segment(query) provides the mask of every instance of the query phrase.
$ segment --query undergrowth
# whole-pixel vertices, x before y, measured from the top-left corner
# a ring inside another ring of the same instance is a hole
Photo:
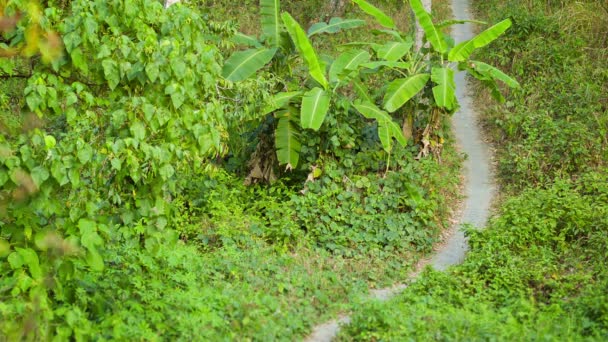
[[[484,231],[469,230],[471,250],[464,263],[443,273],[428,269],[398,297],[386,303],[371,301],[355,311],[351,324],[345,327],[339,340],[461,340],[482,341],[541,340],[602,341],[608,339],[608,272],[606,268],[608,241],[608,185],[607,84],[605,5],[600,1],[571,2],[567,1],[476,1],[480,19],[491,21],[510,15],[514,23],[504,40],[496,41],[480,57],[498,65],[521,82],[522,89],[510,93],[504,106],[489,106],[482,93],[479,101],[485,105],[483,121],[497,149],[499,179],[506,195],[497,212]]]

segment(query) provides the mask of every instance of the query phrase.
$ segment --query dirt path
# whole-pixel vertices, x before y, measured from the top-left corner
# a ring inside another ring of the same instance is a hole
[[[478,228],[483,227],[489,217],[490,209],[496,186],[493,181],[491,170],[491,154],[487,143],[483,140],[477,120],[477,114],[473,108],[473,100],[469,94],[469,89],[463,72],[456,74],[455,79],[458,99],[461,109],[453,116],[452,124],[459,150],[467,155],[463,168],[465,198],[459,220],[451,229],[446,240],[440,247],[432,258],[423,261],[418,264],[415,271],[410,275],[410,279],[415,279],[419,271],[429,265],[438,270],[444,270],[448,267],[462,262],[468,249],[467,241],[461,228],[462,224],[470,224]],[[344,316],[315,327],[312,333],[305,341],[310,342],[331,341],[337,334],[341,325],[349,323],[349,316]],[[452,7],[454,18],[459,19],[472,19],[469,0],[452,0]],[[399,284],[392,287],[371,291],[371,297],[381,300],[386,300],[405,289],[408,284]],[[456,42],[473,38],[473,24],[453,25],[452,34]]]

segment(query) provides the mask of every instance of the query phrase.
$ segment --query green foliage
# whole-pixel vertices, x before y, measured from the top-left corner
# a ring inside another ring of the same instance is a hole
[[[485,61],[490,61],[517,77],[522,82],[522,89],[507,97],[507,106],[502,108],[492,108],[485,119],[497,144],[503,146],[498,155],[500,162],[498,171],[510,189],[519,191],[529,184],[549,184],[557,176],[570,175],[574,176],[587,170],[604,167],[608,158],[608,114],[605,96],[607,89],[606,59],[597,55],[597,51],[585,48],[596,43],[580,39],[586,36],[585,31],[573,36],[567,33],[569,23],[556,20],[558,13],[563,13],[560,6],[545,14],[545,7],[535,2],[531,8],[525,8],[510,2],[497,8],[480,5],[491,18],[507,14],[513,18],[513,28],[507,32],[506,40],[492,43],[496,50],[486,50],[482,55]],[[485,73],[494,72],[500,79],[505,77],[479,63],[476,68]],[[504,82],[512,82],[507,78]]]
[[[471,252],[463,264],[446,273],[427,271],[399,297],[387,303],[370,303],[356,313],[352,324],[348,326],[342,340],[376,339],[383,340],[426,339],[477,340],[497,339],[502,340],[518,339],[603,340],[608,337],[608,311],[605,288],[608,283],[608,274],[604,266],[608,258],[605,232],[608,227],[607,175],[603,173],[589,173],[576,182],[559,181],[546,190],[532,188],[506,202],[499,215],[484,232],[470,231]]]

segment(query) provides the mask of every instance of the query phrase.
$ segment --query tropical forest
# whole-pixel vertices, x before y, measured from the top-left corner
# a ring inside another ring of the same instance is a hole
[[[608,2],[603,0],[0,0],[0,341],[608,341]]]

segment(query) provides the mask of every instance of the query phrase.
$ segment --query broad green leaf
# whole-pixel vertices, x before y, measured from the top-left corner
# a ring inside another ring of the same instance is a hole
[[[263,116],[285,106],[293,98],[302,94],[302,91],[296,91],[294,92],[281,92],[275,95],[271,98],[269,100],[262,113]]]
[[[445,53],[447,50],[447,45],[443,37],[441,32],[433,25],[432,19],[429,13],[425,9],[420,0],[410,0],[410,5],[420,25],[425,33],[425,37],[430,43],[435,50],[441,53]]]
[[[248,46],[256,48],[261,48],[262,46],[255,36],[254,37],[238,32],[231,39],[235,44]]]
[[[222,70],[222,76],[226,79],[235,82],[245,80],[267,64],[274,56],[277,50],[276,48],[270,49],[263,48],[259,49],[252,49],[236,52],[227,59]]]
[[[353,105],[363,116],[369,119],[374,119],[379,121],[384,120],[389,120],[391,117],[387,112],[382,110],[375,105],[371,102],[367,101],[356,101]]]
[[[120,80],[119,70],[117,65],[115,61],[110,59],[106,59],[102,61],[102,66],[104,71],[104,75],[107,82],[112,91],[118,84]]]
[[[39,189],[42,184],[42,183],[48,179],[50,175],[49,171],[44,167],[39,165],[40,166],[37,166],[31,170],[30,175],[32,179]]]
[[[403,133],[403,131],[399,125],[393,121],[391,119],[390,124],[391,134],[397,141],[401,146],[405,146],[407,144],[407,140]]]
[[[327,33],[335,33],[344,30],[359,27],[365,25],[365,21],[358,19],[344,19],[337,17],[335,17],[330,19],[329,23],[322,22],[312,25],[309,29],[307,34],[309,38],[310,37],[316,34]]]
[[[474,43],[476,48],[480,48],[486,46],[497,38],[504,33],[507,29],[511,27],[512,23],[510,19],[506,19],[502,21],[485,30],[473,38]]]
[[[448,60],[454,62],[466,61],[476,48],[480,48],[488,44],[493,41],[505,32],[511,25],[510,19],[507,19],[489,28],[470,40],[464,41],[458,44],[453,48],[452,48],[448,54]]]
[[[448,110],[453,110],[456,106],[456,101],[455,90],[456,86],[454,80],[454,71],[448,67],[433,67],[431,74],[431,81],[437,84],[432,90],[436,104],[440,107],[444,107]]]
[[[296,124],[292,119],[290,113],[286,111],[286,113],[280,117],[275,133],[275,145],[278,151],[276,151],[278,160],[281,165],[287,164],[287,168],[292,169],[298,166],[299,156],[301,148],[301,144],[299,140],[299,132]]]
[[[367,63],[362,63],[361,66],[365,68],[374,69],[381,67],[397,68],[402,69],[406,69],[411,67],[411,63],[407,62],[385,61],[375,61]]]
[[[353,86],[355,91],[361,100],[369,102],[373,102],[370,96],[369,95],[369,90],[362,82],[358,80],[354,80],[352,83]]]
[[[311,77],[317,81],[324,89],[328,89],[328,82],[324,75],[324,70],[321,65],[315,51],[306,34],[302,28],[289,13],[285,12],[282,15],[283,21],[289,34],[300,54],[307,64]]]
[[[330,68],[329,74],[329,78],[331,82],[335,82],[339,81],[339,76],[346,70],[350,71],[354,70],[362,63],[369,61],[370,55],[367,51],[363,50],[350,50],[340,55],[332,64]]]
[[[70,56],[72,60],[73,65],[84,72],[88,72],[88,66],[86,62],[86,60],[83,54],[81,49],[78,47],[71,51]]]
[[[476,61],[471,61],[473,67],[477,71],[483,75],[488,76],[495,80],[499,80],[503,82],[512,88],[519,88],[520,84],[514,79],[504,73],[500,70],[492,66],[482,62]]]
[[[89,144],[82,142],[82,147],[81,145],[78,149],[77,156],[81,164],[85,164],[89,162],[91,159],[93,154],[93,150],[90,144]]]
[[[130,127],[130,131],[133,137],[137,140],[142,141],[145,139],[146,133],[145,125],[140,121],[136,121],[132,123]]]
[[[268,42],[271,46],[275,47],[279,47],[281,29],[280,24],[280,0],[260,0],[260,8],[261,24],[262,28],[263,36]]]
[[[165,164],[160,168],[159,173],[163,181],[167,181],[169,179],[174,175],[175,171],[172,165],[170,164]]]
[[[387,28],[392,29],[396,28],[393,19],[386,14],[382,11],[364,0],[351,0],[357,4],[360,9],[366,13],[372,16],[377,20],[379,24]]]
[[[378,124],[378,134],[383,148],[386,152],[390,152],[392,149],[392,138],[396,139],[400,145],[405,146],[406,140],[399,126],[395,123],[390,115],[386,112],[382,110],[372,103],[367,101],[359,102],[359,101],[354,104],[354,106],[361,114],[367,118],[377,120]]]
[[[87,263],[91,268],[93,270],[98,272],[103,270],[104,268],[104,263],[102,258],[97,250],[98,249],[92,248],[94,249],[88,249],[86,255],[86,259]]]
[[[413,43],[389,42],[374,49],[379,59],[383,59],[387,61],[396,61],[402,58],[412,47]]]
[[[34,250],[30,248],[15,248],[16,252],[20,255],[23,262],[28,268],[33,279],[39,279],[43,277],[42,269],[41,269],[38,256]]]
[[[318,87],[317,86],[304,94],[301,107],[301,126],[304,128],[309,128],[314,130],[318,130],[322,124],[329,108],[330,102],[330,94]]]
[[[418,74],[407,78],[398,79],[390,83],[384,98],[384,108],[391,113],[395,111],[405,104],[410,99],[420,92],[424,87],[431,76],[427,74]]]

